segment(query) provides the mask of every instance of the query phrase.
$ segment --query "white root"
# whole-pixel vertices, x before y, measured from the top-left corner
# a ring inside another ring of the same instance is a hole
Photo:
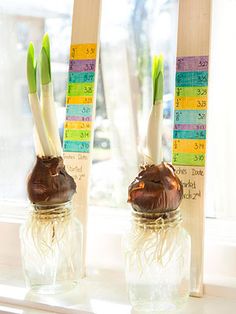
[[[47,132],[47,129],[45,125],[41,110],[37,93],[33,93],[35,94],[30,94],[28,95],[32,113],[39,140],[41,145],[43,155],[46,156],[52,156],[53,154],[49,140]]]
[[[156,264],[156,263],[164,267],[170,263],[173,258],[177,258],[176,253],[176,247],[182,246],[181,225],[177,225],[174,227],[161,228],[155,231],[151,229],[141,228],[137,226],[133,226],[133,231],[130,239],[129,240],[132,244],[126,252],[126,260],[128,264],[129,269],[133,269],[137,267],[140,275],[141,276],[145,270],[148,265]],[[181,253],[181,250],[177,251]],[[182,258],[179,255],[178,258]]]
[[[57,119],[56,115],[56,111],[53,94],[53,88],[52,83],[48,83],[50,84],[41,85],[41,100],[43,116],[48,133],[48,135],[50,139],[52,144],[53,154],[55,156],[62,156],[62,150],[61,143],[59,135]]]
[[[77,242],[73,242],[74,236],[74,223],[67,209],[58,209],[57,213],[54,213],[55,209],[46,209],[41,212],[43,213],[33,212],[30,220],[26,226],[24,235],[28,247],[26,251],[29,255],[27,261],[29,269],[36,269],[36,272],[44,276],[47,273],[51,280],[55,283],[55,281],[58,276],[63,277],[74,276],[75,272],[81,277],[81,271],[75,263],[81,257],[79,248],[77,248]],[[60,273],[63,265],[64,273]]]
[[[159,164],[161,163],[163,159],[162,146],[162,132],[163,110],[163,103],[159,101],[152,105],[152,107],[149,118],[147,130],[146,143],[146,150],[144,154],[144,161],[149,164]]]

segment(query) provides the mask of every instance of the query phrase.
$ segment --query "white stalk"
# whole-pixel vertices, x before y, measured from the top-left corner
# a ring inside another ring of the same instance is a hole
[[[52,156],[53,154],[50,143],[48,138],[47,131],[43,118],[41,110],[37,93],[33,93],[35,94],[30,94],[28,95],[32,113],[40,143],[42,148],[43,154],[45,156]]]
[[[156,101],[152,106],[149,118],[147,130],[146,143],[146,150],[144,156],[144,161],[149,164],[159,164],[161,163],[163,159],[162,146],[162,132],[163,110],[163,103],[160,101]]]
[[[33,134],[35,146],[36,155],[40,157],[44,156],[44,154],[41,143],[40,142],[39,136],[37,130],[35,126],[34,127]]]
[[[53,88],[51,83],[48,84],[42,85],[41,86],[41,100],[43,116],[48,133],[48,135],[52,143],[53,155],[58,156],[62,156],[62,150],[61,143],[59,135],[58,125],[57,120],[56,111],[53,94]]]

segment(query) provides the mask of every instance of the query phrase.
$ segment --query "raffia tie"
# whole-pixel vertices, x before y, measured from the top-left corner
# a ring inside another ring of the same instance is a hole
[[[135,226],[136,226],[142,229],[153,231],[157,231],[165,229],[173,228],[181,224],[182,220],[182,217],[179,209],[177,209],[172,211],[159,213],[144,213],[138,212],[134,209],[132,213],[134,220]]]

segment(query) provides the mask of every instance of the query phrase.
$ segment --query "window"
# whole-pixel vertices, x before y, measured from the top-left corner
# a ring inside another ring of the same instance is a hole
[[[127,187],[137,173],[139,165],[142,161],[142,152],[147,121],[152,99],[151,70],[151,61],[154,54],[163,52],[165,56],[164,134],[163,135],[164,157],[166,161],[171,161],[172,108],[173,98],[177,19],[177,0],[159,2],[152,0],[148,1],[126,0],[115,2],[104,0],[103,5],[101,33],[101,49],[98,79],[94,145],[90,195],[91,204],[96,205],[118,207],[126,207]],[[34,162],[34,150],[32,134],[32,120],[27,97],[28,92],[25,68],[27,47],[30,40],[34,42],[38,54],[42,37],[45,31],[49,33],[51,40],[54,93],[57,107],[60,132],[63,137],[63,124],[65,117],[65,100],[71,30],[71,17],[73,1],[51,1],[40,1],[40,4],[26,0],[22,1],[16,0],[10,3],[0,0],[1,15],[0,19],[2,26],[0,32],[2,32],[0,73],[2,73],[0,80],[1,105],[0,142],[0,170],[2,174],[0,181],[0,200],[27,201],[26,178]],[[6,163],[11,166],[6,168]],[[156,31],[162,28],[162,32]]]
[[[65,94],[68,68],[67,63],[70,44],[72,1],[51,1],[40,1],[39,3],[28,1],[0,1],[0,21],[1,25],[0,30],[1,37],[0,68],[0,92],[1,96],[0,115],[0,170],[2,174],[0,180],[0,200],[17,201],[26,201],[27,197],[26,192],[26,177],[34,162],[34,150],[32,134],[32,119],[27,97],[28,91],[26,76],[26,54],[29,41],[34,41],[37,53],[39,52],[42,37],[45,31],[49,32],[51,36],[52,46],[52,67],[54,84],[55,98],[58,109],[58,115],[60,128],[62,129],[64,114]]]
[[[236,23],[234,15],[236,11],[236,2],[229,0],[223,2],[219,0],[214,0],[212,8],[212,31],[211,54],[210,85],[208,121],[207,173],[206,205],[208,212],[208,216],[214,217],[231,219],[236,217],[236,202],[235,183],[236,169],[234,165],[236,153],[236,145],[235,136],[236,130],[235,115],[236,111],[234,91],[235,91],[235,82],[236,61],[235,57],[236,49],[236,45],[233,39],[236,34]]]
[[[106,261],[110,266],[119,268],[121,263],[120,250],[117,251],[121,230],[128,214],[118,209],[126,207],[127,187],[136,174],[142,158],[142,148],[144,140],[147,120],[151,104],[151,59],[154,54],[163,52],[165,59],[164,121],[163,136],[164,157],[167,162],[171,160],[172,125],[175,72],[176,41],[178,4],[177,0],[148,1],[132,0],[123,0],[117,1],[103,0],[103,6],[101,32],[101,44],[96,112],[94,146],[90,198],[91,204],[105,207],[114,207],[121,217],[115,230],[110,224],[113,212],[105,213],[94,226],[103,229],[102,222],[116,238],[104,236],[97,237],[97,233],[93,233],[91,242],[96,240],[106,248],[110,245],[113,249]],[[34,41],[38,52],[43,34],[48,31],[51,39],[53,80],[60,130],[62,136],[65,113],[65,101],[71,28],[72,0],[42,0],[38,2],[27,0],[16,0],[8,1],[0,0],[0,96],[0,211],[6,213],[14,209],[14,217],[23,214],[23,208],[27,199],[25,181],[34,161],[34,151],[32,133],[32,121],[27,96],[27,86],[25,68],[27,46],[30,40]],[[236,217],[234,183],[235,169],[234,165],[236,125],[234,119],[236,110],[234,92],[236,64],[236,46],[234,42],[236,26],[234,15],[236,11],[236,0],[213,0],[213,14],[211,66],[210,73],[210,94],[208,116],[208,136],[206,198],[207,217],[230,219]],[[229,244],[235,244],[235,220],[222,222],[221,219],[208,219],[207,226],[210,233],[210,238],[216,242],[221,241],[222,250],[217,246],[214,252],[210,253],[210,245],[206,245],[207,271],[216,274],[221,266],[215,262],[217,256],[230,256],[229,260],[234,261],[235,247],[231,246],[228,252]],[[0,228],[0,232],[6,232],[8,241],[3,250],[0,245],[0,256],[10,249],[10,230],[14,229],[17,238],[17,227]],[[227,263],[224,274],[234,279],[235,275],[233,263]],[[90,259],[103,263],[100,247],[97,247]],[[15,252],[11,251],[10,260],[14,261]],[[219,236],[215,236],[220,229]]]

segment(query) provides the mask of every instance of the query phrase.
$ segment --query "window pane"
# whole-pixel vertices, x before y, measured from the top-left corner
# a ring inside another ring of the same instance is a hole
[[[127,188],[137,173],[139,165],[142,161],[142,155],[147,121],[152,102],[151,61],[153,55],[162,52],[165,58],[164,132],[163,136],[164,154],[165,160],[170,161],[171,157],[172,110],[176,43],[177,11],[177,0],[161,1],[150,0],[148,1],[130,0],[113,1],[103,0],[103,7],[101,29],[101,48],[97,94],[93,162],[91,177],[90,200],[93,205],[126,206]],[[30,0],[16,0],[11,2],[0,0],[0,39],[0,92],[1,96],[0,109],[0,169],[1,173],[0,182],[0,200],[26,200],[26,178],[35,160],[32,133],[33,125],[27,97],[27,84],[25,71],[27,46],[30,41],[34,42],[38,55],[43,34],[47,31],[51,39],[53,80],[55,99],[57,105],[60,130],[62,137],[65,112],[65,100],[71,28],[72,0],[50,1],[42,0],[38,3]]]
[[[34,150],[32,134],[33,127],[31,114],[28,102],[28,91],[26,77],[26,54],[29,41],[34,41],[37,55],[39,52],[40,46],[43,35],[47,30],[50,34],[52,45],[52,67],[55,96],[55,100],[57,104],[60,126],[62,126],[64,118],[64,110],[67,73],[68,68],[67,63],[69,50],[71,29],[71,15],[73,1],[36,1],[0,1],[0,74],[0,93],[1,97],[0,108],[0,198],[2,200],[26,200],[26,177],[34,162]]]
[[[164,158],[167,162],[171,160],[172,131],[172,114],[175,68],[177,20],[177,1],[148,1],[130,0],[114,1],[104,0],[101,28],[101,67],[99,84],[103,83],[104,97],[108,120],[101,135],[106,136],[111,146],[111,154],[104,154],[104,159],[99,162],[93,164],[92,178],[91,201],[96,204],[123,207],[127,207],[127,190],[129,184],[137,174],[139,166],[143,159],[142,155],[148,118],[152,102],[151,63],[153,54],[163,53],[165,58],[165,83],[163,137]],[[102,121],[97,112],[97,121]],[[96,137],[95,139],[95,155],[96,153]]]
[[[209,96],[208,123],[207,138],[208,136],[207,157],[207,173],[206,200],[207,216],[230,218],[236,216],[236,198],[234,177],[236,177],[235,159],[236,153],[236,144],[235,140],[236,128],[235,118],[236,114],[235,96],[234,94],[235,90],[236,54],[236,43],[234,39],[236,34],[236,22],[235,18],[236,6],[236,1],[227,0],[222,2],[221,0],[213,0],[213,6],[212,19],[213,23],[212,28],[211,57]]]

